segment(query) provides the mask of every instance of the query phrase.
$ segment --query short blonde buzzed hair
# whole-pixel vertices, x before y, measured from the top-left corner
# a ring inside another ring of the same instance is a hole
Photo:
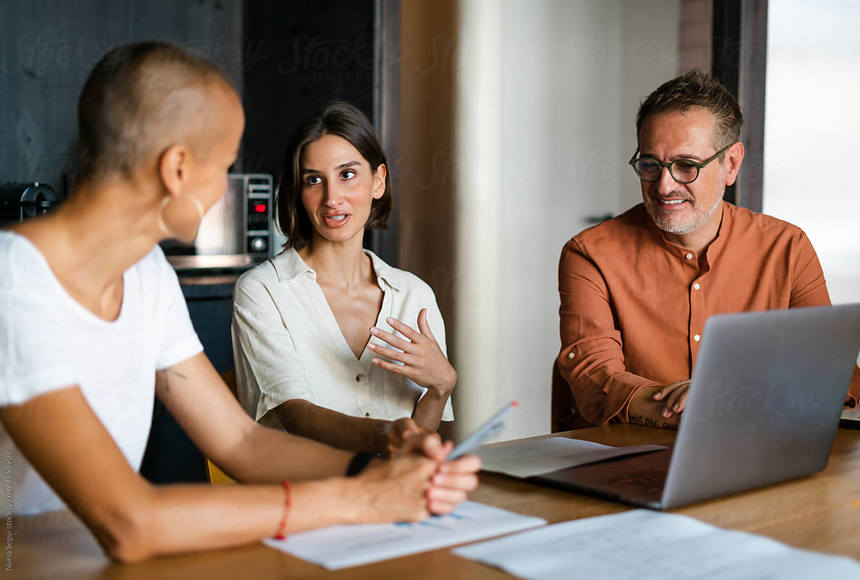
[[[78,102],[78,135],[79,163],[76,181],[89,181],[115,175],[127,175],[169,146],[183,140],[190,140],[205,145],[211,141],[197,135],[207,124],[206,97],[212,87],[220,85],[232,88],[230,81],[216,65],[200,54],[168,42],[149,41],[129,44],[111,50],[95,66],[86,80]]]

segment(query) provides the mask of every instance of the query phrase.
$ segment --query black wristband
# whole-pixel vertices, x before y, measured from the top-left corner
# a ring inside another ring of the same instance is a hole
[[[377,457],[375,454],[360,452],[355,454],[350,462],[346,472],[346,477],[351,477],[356,476],[362,472],[373,458]]]

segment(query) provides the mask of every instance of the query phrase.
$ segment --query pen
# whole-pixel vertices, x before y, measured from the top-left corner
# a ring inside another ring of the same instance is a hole
[[[504,406],[486,422],[474,431],[456,446],[449,455],[447,460],[453,460],[461,456],[473,451],[486,441],[503,430],[505,417],[518,405],[518,401],[512,401]]]

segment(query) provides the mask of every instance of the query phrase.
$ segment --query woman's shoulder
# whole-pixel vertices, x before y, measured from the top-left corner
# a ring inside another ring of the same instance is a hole
[[[40,292],[46,289],[45,285],[53,275],[41,251],[26,237],[11,230],[0,231],[0,291],[18,292],[25,288],[29,292]]]
[[[271,258],[249,269],[240,276],[237,281],[237,287],[245,288],[267,286],[280,282],[289,282],[305,272],[311,271],[294,249],[288,248]]]
[[[370,256],[377,277],[396,290],[411,293],[429,294],[431,296],[435,296],[431,286],[418,276],[408,271],[391,266],[371,251],[364,250]]]

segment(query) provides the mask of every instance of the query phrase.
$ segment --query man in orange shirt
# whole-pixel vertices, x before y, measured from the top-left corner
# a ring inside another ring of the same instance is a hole
[[[743,119],[737,100],[717,81],[705,73],[695,71],[664,83],[641,104],[637,118],[638,150],[629,162],[639,177],[644,201],[620,216],[578,234],[563,247],[559,269],[561,351],[558,358],[559,371],[569,385],[578,411],[587,422],[600,423],[617,420],[674,428],[678,426],[707,317],[719,313],[829,305],[830,301],[817,255],[802,230],[788,223],[723,202],[725,187],[734,183],[743,161],[745,147],[739,140]],[[855,369],[850,398],[852,406],[860,389],[860,373]]]

